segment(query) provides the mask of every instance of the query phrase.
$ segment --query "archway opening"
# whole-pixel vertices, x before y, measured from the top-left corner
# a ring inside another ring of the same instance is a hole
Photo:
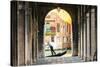
[[[50,11],[49,11],[45,17],[44,23],[45,21],[44,26],[44,43],[43,41],[44,47],[44,51],[45,57],[53,57],[57,56],[62,57],[67,57],[72,56],[72,43],[73,45],[72,38],[72,19],[69,13],[63,9],[62,9],[59,7],[58,7],[54,9]]]

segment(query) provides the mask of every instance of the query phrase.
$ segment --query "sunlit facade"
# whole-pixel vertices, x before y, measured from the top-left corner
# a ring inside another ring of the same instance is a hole
[[[71,47],[71,39],[72,29],[72,25],[71,27],[72,20],[69,14],[69,13],[62,9],[58,7],[58,8],[52,10],[47,14],[45,18],[44,33],[44,45],[46,46],[49,41],[54,48],[55,49],[72,48]]]

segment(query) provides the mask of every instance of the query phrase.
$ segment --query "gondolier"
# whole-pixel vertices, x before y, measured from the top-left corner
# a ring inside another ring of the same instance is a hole
[[[48,45],[50,48],[52,56],[57,54],[56,53],[54,50],[52,45],[48,42]]]

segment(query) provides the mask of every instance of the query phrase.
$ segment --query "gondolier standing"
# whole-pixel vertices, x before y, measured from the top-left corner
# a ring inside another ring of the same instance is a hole
[[[48,42],[48,45],[50,48],[52,56],[55,55],[56,55],[56,54],[54,50],[52,45]]]

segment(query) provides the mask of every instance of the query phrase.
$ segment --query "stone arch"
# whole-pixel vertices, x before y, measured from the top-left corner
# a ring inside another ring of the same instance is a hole
[[[46,15],[44,21],[44,41],[43,42],[46,47],[48,41],[49,43],[49,41],[54,45],[51,45],[55,48],[53,49],[61,49],[70,48],[71,49],[73,45],[71,44],[73,43],[72,40],[73,42],[72,35],[72,19],[70,15],[66,10],[60,8],[60,7],[56,7],[58,8],[55,8],[49,11]],[[54,32],[46,32],[47,30],[46,29],[48,28],[46,28],[49,23],[50,27],[51,28],[53,28],[50,30]],[[72,50],[71,53],[72,55]],[[59,29],[58,27],[59,25]],[[62,28],[62,32],[61,30]]]

